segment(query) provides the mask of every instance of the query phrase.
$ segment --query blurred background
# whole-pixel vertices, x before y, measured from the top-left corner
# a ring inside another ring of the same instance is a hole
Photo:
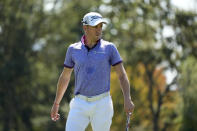
[[[63,68],[63,64],[67,47],[71,44],[78,41],[83,34],[81,22],[82,18],[87,12],[94,11],[101,13],[108,20],[109,24],[103,28],[103,38],[114,43],[117,47],[124,61],[124,65],[126,69],[131,85],[131,95],[135,105],[135,110],[131,119],[131,131],[197,131],[197,44],[197,0],[102,0],[98,1],[90,0],[0,0],[0,131],[63,131],[69,109],[68,104],[73,96],[74,82],[74,76],[73,74],[67,91],[61,103],[60,111],[61,119],[56,122],[52,122],[50,118],[50,112],[55,96],[57,82],[60,74]],[[121,131],[125,130],[126,118],[123,108],[123,97],[116,74],[112,67],[111,80],[111,93],[115,109],[111,131]],[[86,131],[91,131],[90,125]]]

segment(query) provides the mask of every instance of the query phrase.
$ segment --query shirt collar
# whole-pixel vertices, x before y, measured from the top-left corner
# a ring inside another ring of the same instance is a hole
[[[85,45],[85,36],[84,34],[81,38],[81,43]]]
[[[86,36],[84,34],[81,38],[81,42],[82,44],[87,46],[85,42],[86,38]],[[96,44],[95,46],[100,43],[101,39],[99,39]]]

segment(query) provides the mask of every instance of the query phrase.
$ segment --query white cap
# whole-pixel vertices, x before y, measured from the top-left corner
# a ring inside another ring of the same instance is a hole
[[[91,12],[89,13],[88,13],[84,16],[82,21],[83,25],[87,25],[94,26],[98,25],[99,23],[103,23],[107,24],[107,22],[102,16],[102,15],[96,12]]]

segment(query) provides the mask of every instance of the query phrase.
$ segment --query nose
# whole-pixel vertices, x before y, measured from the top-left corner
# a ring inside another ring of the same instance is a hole
[[[100,33],[102,31],[102,27],[97,26],[99,27],[96,28],[96,32]]]

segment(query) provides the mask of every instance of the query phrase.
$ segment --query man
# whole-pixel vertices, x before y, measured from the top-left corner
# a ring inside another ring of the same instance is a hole
[[[85,15],[82,22],[83,24],[84,35],[79,42],[70,45],[67,50],[66,57],[64,63],[64,68],[61,74],[58,82],[57,87],[56,97],[53,105],[51,111],[51,117],[54,122],[59,119],[60,115],[58,114],[59,104],[67,88],[73,68],[74,68],[75,78],[75,88],[74,92],[75,96],[70,103],[70,110],[68,116],[65,131],[84,131],[90,122],[94,131],[109,131],[112,120],[113,112],[113,106],[111,97],[109,92],[110,90],[110,79],[111,65],[114,66],[120,81],[121,87],[124,97],[124,109],[127,114],[133,111],[134,105],[131,100],[130,93],[130,87],[128,79],[124,68],[122,62],[122,60],[115,45],[102,39],[101,40],[102,32],[102,25],[107,23],[106,22],[99,13],[94,12],[90,12]]]

